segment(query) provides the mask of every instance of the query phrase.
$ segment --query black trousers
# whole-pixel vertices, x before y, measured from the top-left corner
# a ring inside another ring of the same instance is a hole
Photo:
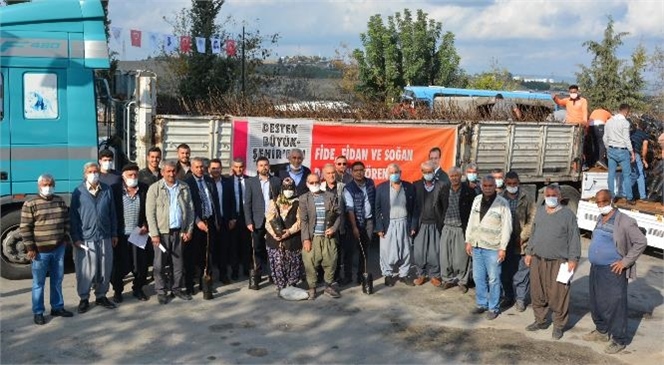
[[[230,243],[231,239],[227,224],[229,224],[224,220],[216,234],[215,243],[212,247],[212,251],[213,259],[215,265],[219,269],[220,280],[227,277],[227,270],[230,263]]]
[[[514,254],[513,249],[507,248],[505,258],[501,265],[501,273],[500,277],[501,281],[502,293],[503,298],[507,301],[511,301],[515,300],[515,292],[514,288],[513,281],[514,276],[518,270],[519,266],[519,262],[521,258],[521,254]]]
[[[246,226],[245,220],[243,218],[237,220],[235,227],[229,231],[230,240],[229,259],[232,272],[237,273],[239,272],[239,266],[242,265],[244,271],[247,271],[251,269],[251,233]]]
[[[252,268],[255,262],[256,267],[254,269],[261,273],[263,272],[263,267],[267,265],[268,261],[267,256],[267,251],[266,247],[265,236],[267,232],[265,228],[254,228],[254,230],[251,234],[251,237],[253,245],[253,251],[252,255],[253,257]]]
[[[590,307],[591,315],[597,331],[604,334],[609,333],[612,337],[614,342],[622,345],[626,345],[627,341],[626,335],[628,314],[627,299],[627,283],[626,270],[623,270],[621,274],[612,273],[610,265],[591,265],[589,277],[589,289]]]
[[[148,264],[148,250],[152,248],[151,242],[148,242],[145,249],[141,249],[128,241],[128,235],[123,235],[119,237],[118,244],[113,249],[113,268],[111,276],[111,284],[115,292],[123,293],[124,284],[123,278],[132,271],[134,278],[132,285],[132,290],[140,290],[147,283]]]
[[[365,227],[359,227],[360,239],[355,238],[351,229],[347,229],[346,234],[346,240],[344,240],[343,255],[339,261],[343,263],[344,267],[344,276],[348,278],[352,278],[352,269],[354,256],[357,255],[358,259],[356,279],[359,279],[365,270],[365,258],[368,267],[369,253],[369,245],[372,241],[373,237],[373,232],[374,226],[373,221],[368,220]]]
[[[593,164],[599,161],[607,165],[606,150],[603,140],[604,130],[605,125],[597,125],[591,127],[591,133],[593,149],[593,156],[594,154]]]
[[[190,241],[183,244],[184,268],[184,275],[185,287],[189,292],[193,292],[195,283],[198,281],[201,286],[201,290],[205,290],[203,279],[204,272],[206,265],[211,271],[214,264],[215,241],[218,242],[218,234],[214,222],[210,218],[208,225],[208,233],[201,230],[194,224],[193,238]],[[208,243],[208,234],[209,232],[209,246]]]

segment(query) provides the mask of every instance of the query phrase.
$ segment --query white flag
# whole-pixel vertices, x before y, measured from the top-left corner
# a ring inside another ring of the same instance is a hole
[[[220,39],[218,38],[211,38],[210,41],[211,41],[212,49],[212,53],[215,54],[221,54],[221,46]]]
[[[205,53],[206,51],[206,39],[202,37],[195,37],[196,43],[196,45],[198,53]]]
[[[164,48],[166,53],[171,53],[176,51],[178,46],[178,41],[176,36],[174,35],[164,35]]]
[[[122,33],[122,28],[118,27],[112,27],[111,30],[113,37],[116,41],[119,41]]]
[[[150,32],[148,33],[149,43],[149,48],[150,52],[159,51],[159,40],[160,36],[159,33]]]

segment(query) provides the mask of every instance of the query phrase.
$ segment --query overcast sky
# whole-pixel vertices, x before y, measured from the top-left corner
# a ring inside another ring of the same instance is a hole
[[[616,30],[629,32],[619,56],[627,58],[637,44],[642,42],[650,52],[659,44],[664,44],[664,0],[601,0],[552,1],[520,0],[431,0],[427,1],[383,0],[343,0],[227,0],[222,7],[220,21],[231,15],[238,23],[227,28],[232,33],[239,33],[243,21],[248,29],[259,29],[264,34],[280,33],[281,38],[274,50],[277,56],[308,55],[332,56],[342,43],[354,48],[361,46],[358,34],[365,31],[370,15],[381,14],[385,18],[397,11],[423,9],[433,19],[442,22],[444,31],[451,31],[456,34],[456,43],[463,68],[472,74],[489,69],[492,58],[515,74],[566,77],[573,76],[580,63],[589,64],[590,58],[581,44],[587,39],[600,40],[610,14],[616,21]],[[111,0],[109,9],[112,25],[123,29],[125,45],[112,39],[110,47],[127,59],[140,59],[148,56],[147,37],[143,38],[143,49],[134,48],[129,45],[129,29],[172,34],[172,27],[161,18],[170,17],[179,9],[190,6],[190,0]]]

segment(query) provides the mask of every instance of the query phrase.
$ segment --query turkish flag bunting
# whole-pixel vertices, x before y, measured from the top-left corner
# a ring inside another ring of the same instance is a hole
[[[131,41],[131,45],[134,47],[141,47],[141,31],[139,30],[132,30],[130,31]]]
[[[185,53],[189,53],[191,50],[191,37],[189,36],[181,36],[180,39],[180,52]]]
[[[230,40],[230,39],[225,41],[225,47],[227,56],[232,57],[236,55],[236,43],[234,40]]]

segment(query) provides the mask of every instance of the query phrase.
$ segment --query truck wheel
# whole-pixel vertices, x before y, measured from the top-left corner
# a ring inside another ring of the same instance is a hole
[[[0,276],[6,279],[14,280],[31,278],[31,267],[29,259],[27,259],[25,246],[23,245],[21,236],[19,230],[21,212],[20,208],[12,211],[2,216],[1,225],[1,235],[2,249],[0,253]]]

